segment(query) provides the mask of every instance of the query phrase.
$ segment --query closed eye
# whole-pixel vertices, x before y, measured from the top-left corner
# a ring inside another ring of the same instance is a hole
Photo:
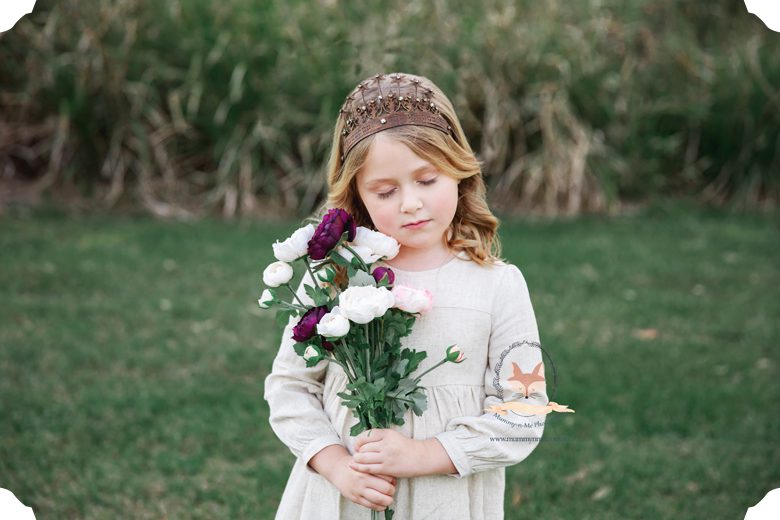
[[[387,192],[383,192],[377,194],[380,199],[385,199],[391,196],[395,191],[395,189],[394,189]],[[417,181],[424,185],[431,185],[435,183],[437,178],[438,177],[434,177],[434,178],[428,180],[422,181]]]

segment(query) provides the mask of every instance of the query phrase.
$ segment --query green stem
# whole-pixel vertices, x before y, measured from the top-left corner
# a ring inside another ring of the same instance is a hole
[[[300,299],[297,295],[296,293],[291,287],[289,283],[285,283],[284,285],[288,288],[293,295],[294,297],[300,304],[304,309],[308,310],[308,308]]]
[[[429,372],[447,362],[448,361],[446,357],[445,358],[445,359],[441,361],[432,367],[425,371],[415,378],[415,382],[419,382],[422,377]]]
[[[283,301],[279,301],[278,303],[282,306],[291,309],[307,311],[308,310],[306,307],[302,307],[299,305],[291,304],[287,302]]]
[[[367,377],[367,381],[373,382],[371,378],[370,361],[370,351],[371,347],[369,331],[369,325],[364,323],[364,328],[366,335],[366,342],[368,346],[365,350],[366,370]]]
[[[311,277],[314,284],[315,284],[315,288],[319,288],[319,283],[317,277],[316,279],[314,273],[312,270],[308,258],[304,256],[303,259],[306,265],[307,269],[308,272]],[[337,291],[338,293],[338,288]]]
[[[306,266],[308,272],[311,277],[313,283],[317,284],[317,278],[315,278],[314,274],[311,268],[310,263],[307,257],[305,256],[301,258],[303,259]]]
[[[357,369],[358,365],[352,357],[352,353],[346,344],[342,337],[340,340],[339,340],[342,346],[342,351],[348,359],[348,363],[351,363],[353,366],[353,371],[355,375],[355,381],[358,378],[357,373]]]
[[[354,381],[347,366],[341,362],[339,361],[334,357],[326,357],[323,359],[325,359],[329,362],[335,363],[343,368],[347,376],[350,383],[353,383]]]
[[[367,264],[364,263],[362,259],[350,246],[343,242],[342,246],[353,254],[355,258],[357,258],[361,266],[363,267],[366,272],[370,272],[369,268],[368,268]]]

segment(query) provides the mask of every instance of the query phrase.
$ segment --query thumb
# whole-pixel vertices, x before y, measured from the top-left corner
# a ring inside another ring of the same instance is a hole
[[[372,431],[370,430],[365,430],[358,435],[355,439],[354,446],[354,451],[356,452],[360,450],[360,447],[368,441],[367,435]]]

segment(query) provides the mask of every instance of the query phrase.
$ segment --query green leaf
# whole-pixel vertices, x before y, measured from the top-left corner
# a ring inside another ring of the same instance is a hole
[[[296,342],[293,347],[294,347],[295,353],[302,357],[306,349],[309,345],[309,343],[305,342]]]
[[[350,430],[350,436],[356,436],[366,430],[366,428],[361,424],[363,423],[358,422],[358,423],[352,426]]]
[[[358,270],[354,276],[350,277],[349,283],[349,287],[358,286],[371,286],[376,287],[376,282],[372,275],[369,274],[362,270]]]
[[[289,323],[289,319],[295,312],[291,309],[283,309],[276,312],[276,322],[278,327],[283,328]]]
[[[412,408],[416,416],[421,416],[427,408],[427,397],[424,393],[420,392],[413,393],[409,396],[413,401]]]
[[[321,362],[323,358],[320,356],[306,360],[306,367],[310,368],[315,366]]]
[[[314,302],[314,306],[322,306],[327,304],[330,300],[330,298],[326,291],[321,288],[312,286],[304,283],[304,287],[307,294]]]
[[[348,262],[340,255],[334,250],[332,250],[328,255],[334,263],[347,269],[350,265],[350,263]]]

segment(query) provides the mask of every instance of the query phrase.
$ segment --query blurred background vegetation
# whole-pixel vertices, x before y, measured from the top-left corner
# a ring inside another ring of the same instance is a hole
[[[658,196],[683,194],[705,203],[753,209],[776,207],[780,196],[780,60],[776,60],[779,38],[746,10],[743,1],[702,2],[693,0],[483,1],[383,2],[212,0],[146,2],[139,0],[43,0],[14,29],[0,36],[0,176],[4,200],[46,197],[106,209],[132,206],[162,216],[306,215],[325,195],[323,168],[338,107],[358,81],[377,72],[406,71],[428,76],[452,97],[472,144],[484,162],[493,206],[500,211],[560,215],[614,211]]]

